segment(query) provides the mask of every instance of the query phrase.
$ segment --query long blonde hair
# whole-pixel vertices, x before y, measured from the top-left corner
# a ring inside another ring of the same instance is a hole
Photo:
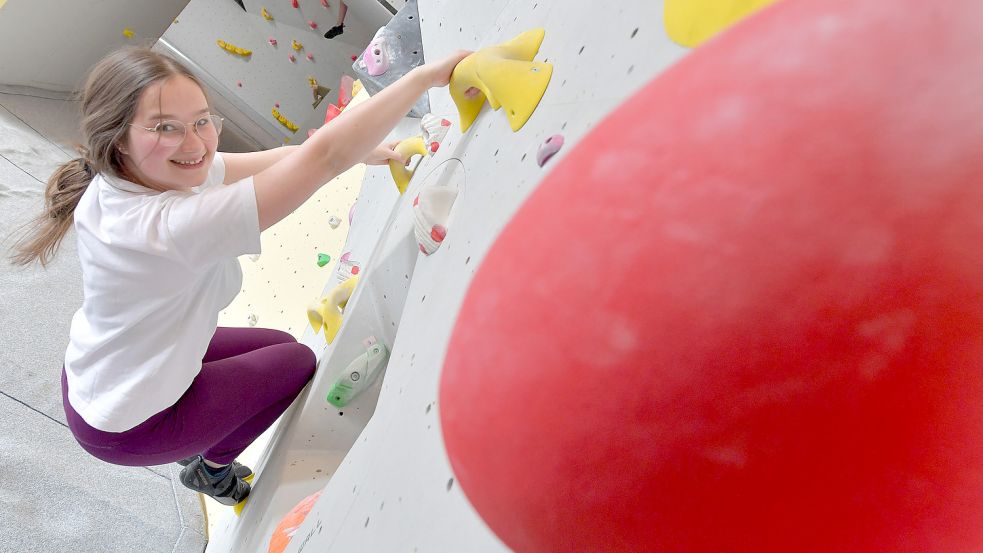
[[[9,257],[14,265],[27,266],[39,260],[43,267],[52,260],[74,219],[74,211],[85,191],[97,174],[104,173],[125,177],[122,155],[118,147],[123,141],[128,128],[127,124],[133,120],[141,95],[147,87],[177,75],[188,77],[203,89],[199,80],[184,66],[171,58],[142,47],[127,47],[112,52],[102,59],[90,70],[81,95],[81,128],[82,144],[79,148],[80,157],[61,165],[49,178],[45,191],[45,209],[42,214],[22,227],[21,235],[12,248],[15,252]]]

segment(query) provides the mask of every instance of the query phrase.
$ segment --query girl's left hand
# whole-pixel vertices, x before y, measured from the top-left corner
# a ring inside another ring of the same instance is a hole
[[[395,152],[394,148],[398,145],[399,141],[394,141],[381,144],[366,156],[362,163],[369,165],[387,165],[391,159],[405,165],[408,161]]]

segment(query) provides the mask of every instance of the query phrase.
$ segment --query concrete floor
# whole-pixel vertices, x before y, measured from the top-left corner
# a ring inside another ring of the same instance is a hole
[[[77,553],[144,552],[189,553],[205,550],[205,523],[198,496],[177,482],[179,466],[121,467],[102,462],[83,451],[67,428],[61,403],[60,376],[71,316],[83,300],[74,234],[68,234],[55,261],[46,268],[15,269],[8,260],[12,231],[41,212],[46,179],[57,165],[73,157],[78,134],[77,102],[48,97],[43,91],[5,90],[0,93],[0,254],[4,255],[0,267],[0,553],[70,551]]]

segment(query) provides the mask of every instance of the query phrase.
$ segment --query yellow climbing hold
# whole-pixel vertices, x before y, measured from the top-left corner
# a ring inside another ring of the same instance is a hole
[[[295,39],[293,39],[291,44],[292,48],[296,51],[301,51],[299,50],[303,49],[303,44],[299,42]]]
[[[134,37],[135,35],[134,31],[129,28],[125,28],[123,31],[123,35],[127,38],[129,39]]]
[[[236,504],[233,508],[236,516],[241,516],[242,511],[245,505],[248,500],[248,496]],[[248,476],[242,479],[251,485],[254,478],[255,473],[253,473]]]
[[[281,114],[277,108],[272,108],[272,113],[273,117],[285,127],[292,131],[292,132],[296,132],[299,128],[296,124],[291,121]]]
[[[261,10],[261,14],[264,19],[268,21],[272,21],[274,19],[272,15],[269,13],[265,7],[264,6]]]
[[[427,150],[422,136],[415,136],[403,140],[393,149],[404,158],[408,158],[414,155],[427,155]],[[410,171],[405,165],[393,160],[389,160],[389,167],[397,188],[400,194],[404,194],[413,175],[413,171]]]
[[[360,80],[355,80],[352,86],[351,97],[354,98],[363,90],[363,86]]]
[[[218,46],[225,50],[238,56],[247,57],[251,56],[252,52],[251,50],[245,49],[226,42],[222,40],[217,40],[216,42]]]
[[[667,33],[674,42],[686,47],[696,47],[761,8],[774,2],[776,0],[666,0],[664,6],[664,20]]]
[[[519,130],[532,115],[545,92],[552,74],[552,64],[532,61],[539,49],[545,36],[545,30],[540,28],[524,32],[506,43],[481,49],[462,60],[455,68],[450,79],[449,91],[459,111],[462,132],[466,132],[478,115],[486,99],[495,111],[504,106],[513,132]]]
[[[316,335],[323,327],[325,338],[328,344],[332,343],[343,322],[343,314],[348,301],[353,294],[359,280],[359,276],[353,276],[337,286],[324,296],[310,305],[307,310],[308,319]]]

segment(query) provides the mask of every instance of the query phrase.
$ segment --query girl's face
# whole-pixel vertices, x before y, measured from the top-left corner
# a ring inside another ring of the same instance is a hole
[[[200,87],[192,80],[182,75],[177,75],[150,86],[144,90],[139,99],[136,113],[120,146],[128,176],[137,183],[156,190],[186,190],[204,183],[218,143],[218,132],[208,119],[209,113],[206,99]],[[181,139],[180,125],[168,124],[164,122],[181,122],[186,129]]]

